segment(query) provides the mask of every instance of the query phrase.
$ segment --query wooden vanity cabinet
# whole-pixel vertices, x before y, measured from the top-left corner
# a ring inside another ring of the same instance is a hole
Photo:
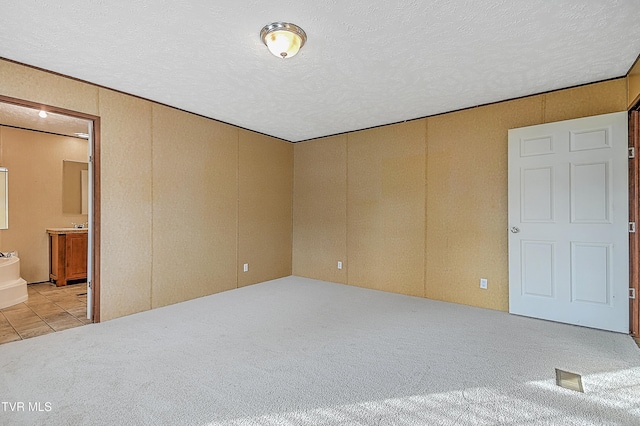
[[[87,229],[74,229],[70,230],[60,229],[48,229],[50,244],[50,280],[58,286],[62,286],[66,285],[68,281],[86,279],[87,277],[87,254],[88,252]]]

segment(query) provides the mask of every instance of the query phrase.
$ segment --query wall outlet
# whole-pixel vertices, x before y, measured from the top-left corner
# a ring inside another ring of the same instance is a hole
[[[338,261],[337,263],[337,267],[340,271],[342,269],[343,265],[341,261]]]
[[[480,281],[480,288],[483,289],[487,289],[488,285],[488,280],[484,278],[481,278]]]
[[[247,264],[246,262],[243,266],[243,270],[244,272],[248,272],[249,268],[248,262]]]

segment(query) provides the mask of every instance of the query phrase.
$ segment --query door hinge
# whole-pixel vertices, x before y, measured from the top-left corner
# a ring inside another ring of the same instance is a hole
[[[634,288],[629,288],[629,299],[636,299],[636,289]]]
[[[629,154],[628,158],[631,159],[635,158],[635,147],[629,147],[628,150]]]
[[[628,228],[629,233],[635,233],[636,231],[636,223],[634,222],[629,222],[629,230]]]

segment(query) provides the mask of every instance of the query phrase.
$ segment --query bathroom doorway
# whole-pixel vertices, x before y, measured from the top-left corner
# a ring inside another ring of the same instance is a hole
[[[24,255],[31,258],[25,273],[29,276],[28,282],[56,281],[60,285],[52,288],[65,289],[68,280],[70,289],[76,283],[81,283],[86,280],[86,322],[100,322],[99,240],[100,236],[100,123],[99,117],[55,107],[8,97],[0,95],[0,125],[5,134],[13,133],[34,134],[63,141],[65,153],[55,152],[59,145],[41,145],[36,155],[55,157],[56,172],[48,175],[32,164],[28,164],[25,168],[30,169],[28,178],[24,179],[24,172],[21,180],[29,180],[31,184],[44,185],[43,181],[54,180],[61,183],[55,195],[51,195],[49,209],[56,214],[50,225],[43,222],[29,224],[33,229],[32,233],[37,241],[37,249],[32,245],[24,245]],[[78,233],[85,233],[86,243],[81,257],[86,266],[86,275],[70,275],[61,279],[51,272],[51,235],[44,230],[50,228],[55,230],[76,229]],[[84,163],[85,173],[78,172],[77,188],[78,194],[78,208],[84,208],[76,213],[68,210],[68,198],[74,189],[66,187],[64,182],[63,163],[78,166],[71,163]],[[20,182],[12,182],[12,173],[9,167],[9,211],[11,211],[11,200],[19,200],[25,207],[24,194],[21,199],[16,198],[21,191]],[[23,215],[9,215],[9,231],[18,227],[27,228]],[[9,249],[5,246],[16,240],[15,236],[3,240],[0,230],[0,244],[4,251]],[[30,201],[42,209],[42,197],[32,194]],[[77,148],[68,148],[75,144],[79,145],[86,147],[84,156],[78,154]],[[3,155],[0,159],[0,167],[10,151],[1,146]],[[46,259],[43,260],[43,244],[46,244]],[[13,198],[10,192],[14,187]],[[19,175],[14,173],[14,180]]]

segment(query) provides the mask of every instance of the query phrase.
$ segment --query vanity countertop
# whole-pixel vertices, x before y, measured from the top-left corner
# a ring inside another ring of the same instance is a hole
[[[46,232],[53,235],[63,234],[80,233],[86,233],[88,232],[88,228],[48,228],[47,227]]]

